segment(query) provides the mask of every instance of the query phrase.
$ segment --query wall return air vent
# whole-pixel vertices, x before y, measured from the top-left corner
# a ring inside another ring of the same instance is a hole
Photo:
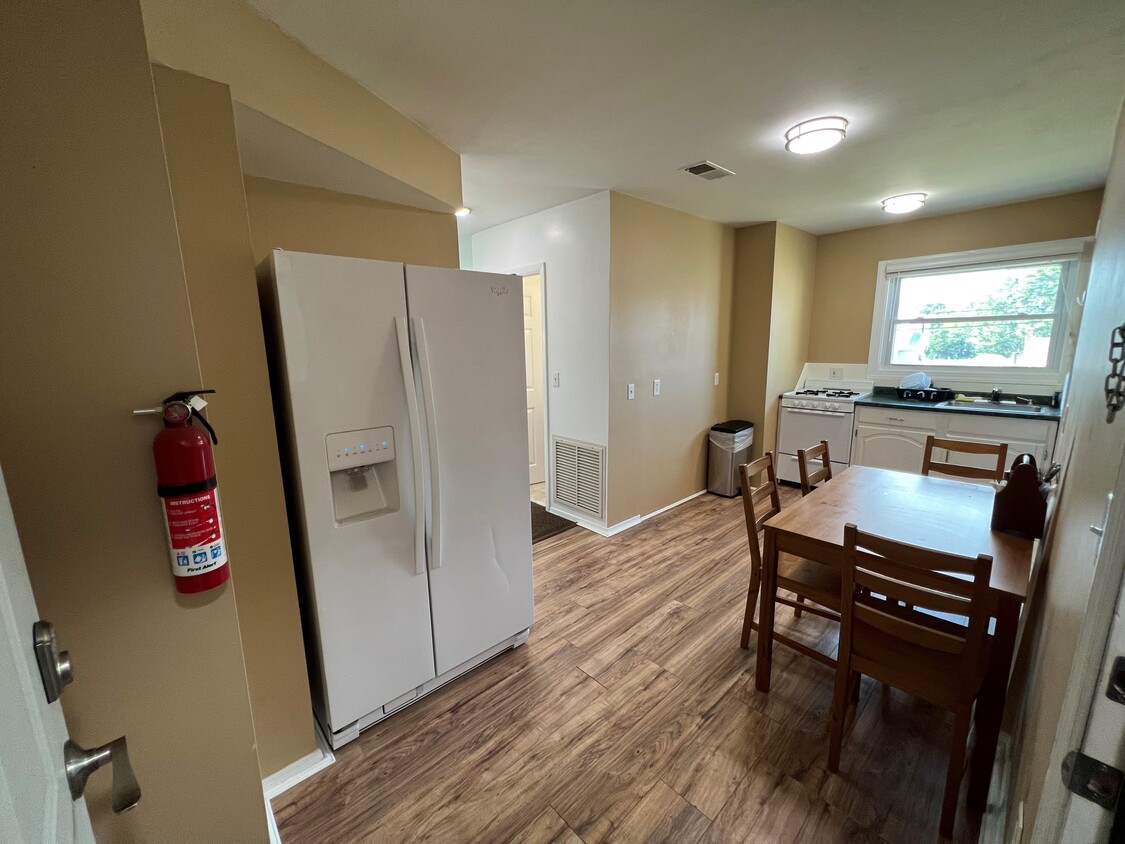
[[[553,502],[581,514],[590,516],[600,521],[604,518],[604,475],[605,453],[604,447],[569,439],[553,437],[554,477]]]
[[[709,161],[704,161],[682,168],[685,172],[707,180],[715,180],[730,176],[735,175],[735,172]]]

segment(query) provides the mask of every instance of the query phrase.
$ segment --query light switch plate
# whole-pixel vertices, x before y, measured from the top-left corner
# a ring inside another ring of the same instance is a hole
[[[560,372],[552,372],[552,384],[555,388],[560,386]]]
[[[653,395],[658,397],[661,393],[661,383],[660,379],[654,379],[653,384]]]
[[[715,371],[714,376],[714,385],[717,386],[720,384],[720,373]]]
[[[627,396],[628,400],[633,400],[635,397],[635,384],[628,384],[627,392]]]
[[[844,371],[843,367],[829,367],[829,380],[842,380],[844,377]]]

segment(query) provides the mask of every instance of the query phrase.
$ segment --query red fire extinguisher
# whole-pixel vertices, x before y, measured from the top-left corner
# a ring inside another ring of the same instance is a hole
[[[215,391],[203,391],[175,393],[163,401],[163,429],[154,437],[153,448],[157,473],[158,495],[162,498],[173,572],[177,590],[182,593],[196,593],[217,587],[229,579],[230,567],[222,521],[212,447],[217,440],[214,430],[198,411],[207,403],[198,396]],[[202,431],[192,424],[196,418],[206,430]]]

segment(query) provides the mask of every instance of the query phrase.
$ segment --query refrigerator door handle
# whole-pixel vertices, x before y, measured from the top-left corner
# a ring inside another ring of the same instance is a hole
[[[395,317],[400,360],[404,382],[411,435],[413,475],[414,479],[415,531],[415,553],[416,575],[424,575],[426,568],[425,529],[425,499],[424,480],[422,472],[422,449],[419,410],[414,383],[414,377],[411,360],[408,325],[405,318]]]
[[[430,548],[430,569],[441,568],[440,505],[441,498],[440,463],[435,406],[424,323],[420,316],[412,319],[414,326],[414,333],[417,350],[427,428],[431,487],[430,506],[431,515]]]

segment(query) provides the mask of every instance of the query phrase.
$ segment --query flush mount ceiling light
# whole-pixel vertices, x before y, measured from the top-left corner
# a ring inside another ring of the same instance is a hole
[[[836,145],[845,138],[848,122],[844,117],[833,116],[818,118],[802,122],[791,128],[785,133],[786,142],[785,147],[788,151],[799,154],[809,154],[824,151]]]
[[[897,214],[907,213],[918,209],[924,206],[927,196],[925,193],[907,193],[886,198],[882,200],[883,210],[888,213]]]
[[[455,216],[460,217],[465,217],[471,213],[471,209],[463,206],[458,208],[454,212]]]

